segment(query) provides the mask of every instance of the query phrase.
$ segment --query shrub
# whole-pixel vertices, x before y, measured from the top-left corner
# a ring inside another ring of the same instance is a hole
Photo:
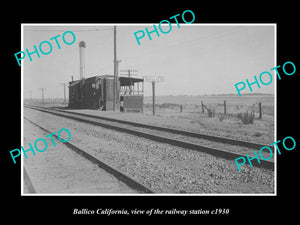
[[[259,132],[255,132],[252,136],[259,137],[261,137],[263,134]]]
[[[211,117],[215,117],[215,108],[207,108],[208,116]]]
[[[249,111],[245,111],[245,112],[238,113],[237,117],[244,123],[242,124],[253,124],[255,116],[254,111],[250,112]]]
[[[221,121],[222,122],[225,118],[226,117],[222,114],[218,114],[218,118],[220,122]]]
[[[164,104],[159,104],[159,107],[162,108],[171,108],[176,107],[176,109],[179,105],[180,104],[168,103],[162,103]]]

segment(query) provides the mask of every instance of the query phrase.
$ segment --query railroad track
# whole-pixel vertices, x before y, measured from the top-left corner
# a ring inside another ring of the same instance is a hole
[[[92,118],[100,119],[108,121],[115,122],[122,124],[125,124],[137,127],[140,127],[153,130],[167,132],[175,134],[177,134],[189,137],[193,137],[207,140],[217,142],[244,147],[256,149],[259,149],[265,146],[261,144],[252,142],[244,141],[228,138],[212,135],[202,134],[194,132],[176,129],[172,128],[168,128],[164,127],[151,125],[147,124],[138,123],[130,121],[127,121],[111,118],[99,116],[83,114],[84,113],[72,112],[68,111],[70,114],[86,116]],[[66,110],[64,110],[53,108],[54,110],[66,112]]]
[[[27,188],[29,194],[30,193],[36,193],[36,191],[33,184],[32,183],[29,175],[24,165],[23,168],[23,174],[24,182]]]
[[[82,149],[73,144],[70,141],[66,142],[60,142],[75,152],[88,160],[115,177],[126,185],[139,193],[154,193],[154,191],[142,184],[125,174],[104,162],[96,158],[88,153]],[[24,177],[25,181],[28,185],[30,194],[31,193],[35,193],[36,192],[29,178],[29,177],[24,168]],[[29,119],[25,117],[24,116],[25,119],[42,130],[48,133],[53,133],[53,132],[43,127]],[[54,137],[58,140],[58,137],[55,133]]]
[[[217,136],[207,135],[186,131],[144,124],[114,119],[105,117],[90,115],[62,110],[29,105],[25,105],[25,107],[44,112],[91,124],[118,131],[127,133],[160,142],[184,148],[207,153],[214,156],[224,158],[229,160],[233,160],[239,157],[244,157],[246,155],[226,150],[220,150],[220,149],[197,143],[200,140],[204,139],[211,142],[228,144],[234,146],[239,146],[249,148],[256,148],[253,150],[257,150],[265,145],[226,138]],[[255,161],[252,162],[253,166],[274,170],[274,162],[265,160],[261,160],[260,164]],[[253,149],[251,149],[252,153]]]

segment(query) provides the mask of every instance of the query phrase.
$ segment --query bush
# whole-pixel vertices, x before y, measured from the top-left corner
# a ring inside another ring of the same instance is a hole
[[[225,118],[226,117],[222,114],[218,114],[218,118],[220,122],[221,121],[222,122]]]
[[[177,107],[175,108],[179,107],[179,104],[169,103],[165,103],[157,105],[161,108],[170,108]]]
[[[238,113],[237,117],[244,123],[242,124],[253,124],[255,116],[254,111],[250,112],[249,111],[245,111],[245,112]]]
[[[210,117],[215,117],[215,108],[209,108],[207,110],[209,118]]]

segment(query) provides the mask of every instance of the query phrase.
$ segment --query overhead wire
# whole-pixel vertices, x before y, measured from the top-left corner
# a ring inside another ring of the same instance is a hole
[[[69,30],[63,29],[65,30],[55,29],[42,30],[30,29],[24,29],[24,31],[42,32],[62,32],[70,30],[68,29]],[[82,30],[71,30],[74,32],[92,32],[106,30],[113,30],[113,28],[104,28],[100,29],[96,28],[98,29]]]

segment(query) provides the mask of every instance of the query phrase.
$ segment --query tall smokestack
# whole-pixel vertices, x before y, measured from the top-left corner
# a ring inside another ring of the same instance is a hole
[[[80,41],[79,43],[79,47],[80,61],[80,78],[81,80],[84,76],[85,78],[85,53],[86,43],[84,41]]]

